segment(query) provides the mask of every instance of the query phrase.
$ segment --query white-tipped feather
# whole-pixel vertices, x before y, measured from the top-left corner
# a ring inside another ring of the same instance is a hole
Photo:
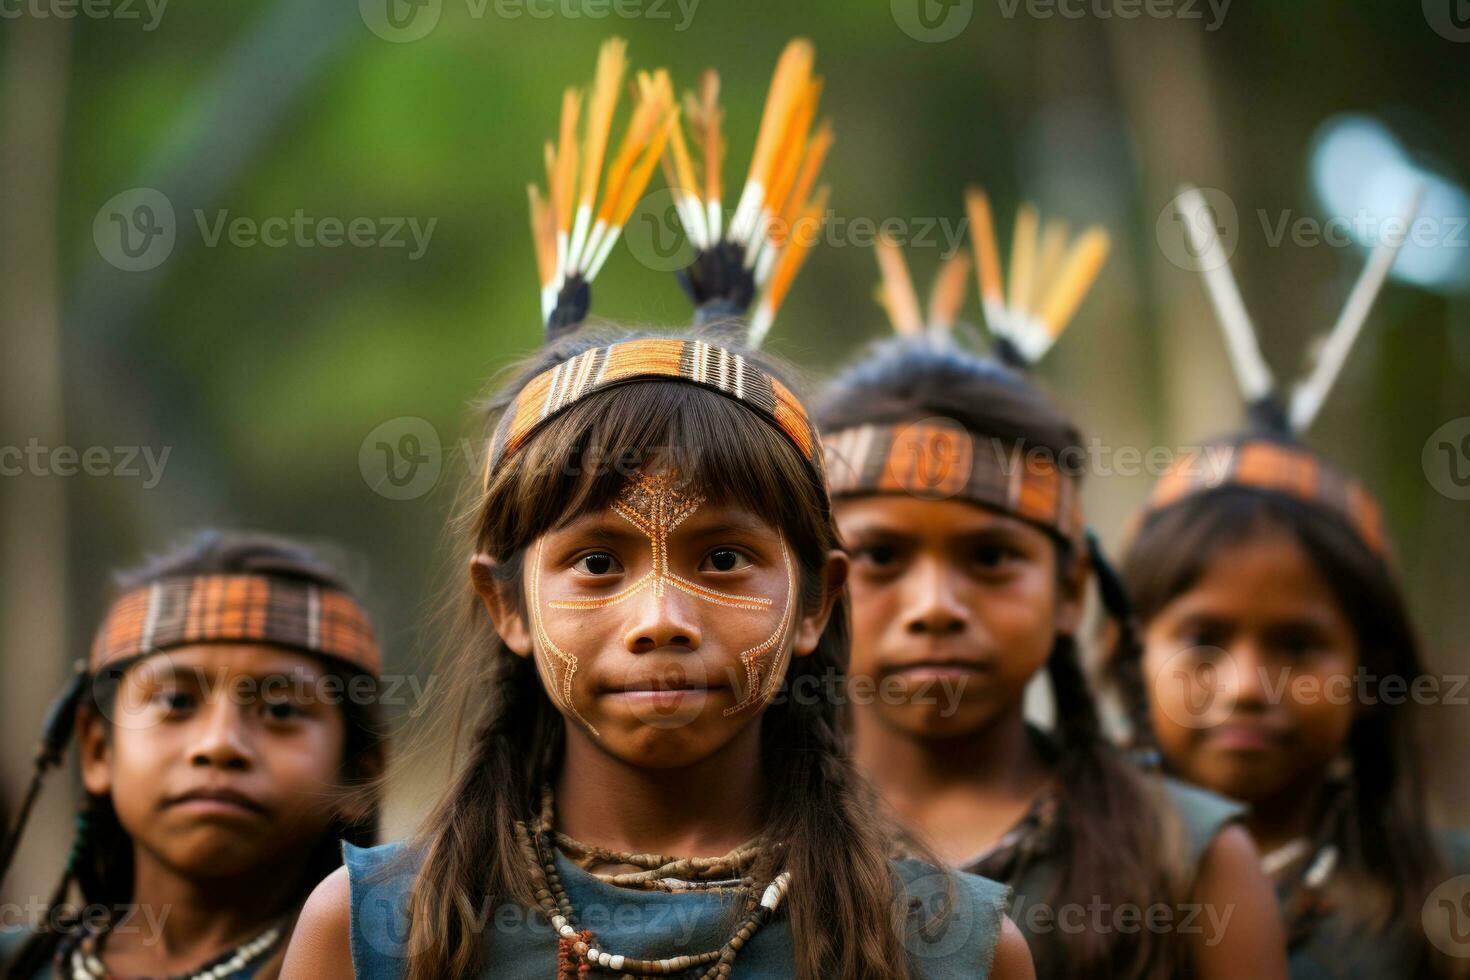
[[[622,228],[615,226],[609,229],[599,243],[597,252],[590,263],[585,277],[589,282],[596,277],[609,257],[619,237]]]
[[[572,265],[572,271],[578,271],[584,266],[583,260],[592,213],[592,209],[583,203],[577,207],[568,253]]]
[[[764,286],[769,279],[781,250],[768,241],[763,244],[756,266],[754,278],[758,287]]]
[[[1303,433],[1315,420],[1341,370],[1392,267],[1422,204],[1426,186],[1421,181],[1414,188],[1403,216],[1403,234],[1391,240],[1386,236],[1379,241],[1354,285],[1339,317],[1322,347],[1317,362],[1309,375],[1294,388],[1288,419],[1293,432]]]
[[[1215,222],[1208,213],[1205,199],[1197,188],[1186,185],[1176,199],[1194,254],[1202,264],[1207,290],[1226,336],[1228,350],[1242,391],[1248,403],[1258,401],[1271,393],[1275,381],[1261,354],[1255,334],[1217,233]]]

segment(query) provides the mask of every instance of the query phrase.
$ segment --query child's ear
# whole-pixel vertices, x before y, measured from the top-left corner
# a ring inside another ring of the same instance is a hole
[[[821,574],[822,584],[822,599],[811,609],[803,610],[796,624],[793,656],[807,656],[815,650],[826,628],[838,598],[842,595],[849,569],[849,559],[844,551],[835,549],[830,552]]]
[[[485,607],[497,632],[508,647],[519,656],[526,657],[532,655],[533,649],[530,631],[519,602],[515,601],[513,593],[495,577],[493,559],[482,553],[477,553],[472,556],[470,564],[470,576],[474,587]]]
[[[1059,577],[1059,599],[1056,612],[1056,631],[1061,635],[1076,636],[1080,629],[1085,606],[1086,590],[1092,571],[1091,564],[1084,547],[1073,550]]]
[[[78,709],[76,728],[82,783],[88,794],[96,796],[108,796],[111,791],[111,745],[107,722],[99,713],[87,707]]]

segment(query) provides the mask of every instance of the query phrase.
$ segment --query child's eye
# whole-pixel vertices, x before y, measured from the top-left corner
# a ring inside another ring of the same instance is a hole
[[[753,563],[741,552],[731,548],[719,548],[709,553],[702,564],[700,569],[705,571],[728,572],[749,566]]]
[[[595,552],[584,556],[574,564],[574,568],[586,574],[594,576],[604,576],[617,573],[622,571],[622,566],[616,557],[606,552]]]
[[[1018,553],[1014,549],[1001,545],[991,545],[987,544],[976,547],[972,556],[974,562],[983,568],[990,569],[995,569],[1018,557]]]
[[[174,713],[187,711],[197,706],[197,700],[193,694],[184,691],[174,690],[163,690],[154,693],[150,698],[150,703],[170,713]]]
[[[306,713],[298,706],[288,701],[266,701],[263,705],[263,714],[272,721],[287,721],[301,716]]]
[[[889,566],[895,563],[898,557],[898,550],[894,546],[886,544],[878,544],[855,548],[852,552],[854,559],[879,567]]]

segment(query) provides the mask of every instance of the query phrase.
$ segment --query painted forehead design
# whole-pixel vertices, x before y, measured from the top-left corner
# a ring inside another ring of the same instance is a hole
[[[567,610],[590,610],[616,605],[649,588],[660,599],[672,588],[710,603],[743,610],[770,610],[775,604],[770,597],[734,594],[712,589],[679,575],[670,567],[668,537],[707,501],[675,471],[668,469],[655,473],[635,473],[612,504],[612,510],[647,537],[652,551],[651,569],[632,584],[608,597],[546,599],[548,608]],[[761,642],[741,652],[740,660],[746,674],[747,694],[738,704],[724,711],[728,716],[764,695],[768,684],[761,680],[759,668],[765,654],[779,648],[787,634],[791,602],[794,592],[794,576],[789,553],[782,535],[780,544],[787,583],[786,596],[776,629]],[[578,665],[576,656],[562,649],[550,638],[542,618],[540,581],[542,545],[538,544],[531,588],[533,624],[542,646],[560,663],[562,670],[557,692],[564,706],[596,736],[597,730],[577,712],[572,699],[572,681]]]

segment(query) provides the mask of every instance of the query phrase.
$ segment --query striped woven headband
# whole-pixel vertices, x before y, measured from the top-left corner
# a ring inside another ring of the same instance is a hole
[[[613,386],[640,381],[674,380],[695,384],[720,393],[752,409],[782,432],[819,474],[821,470],[817,436],[804,407],[786,385],[739,354],[702,341],[673,338],[656,338],[625,341],[586,351],[532,378],[520,391],[502,417],[491,443],[484,478],[487,487],[492,472],[506,457],[518,450],[539,427],[586,396]]]
[[[353,597],[342,591],[309,583],[256,574],[217,574],[159,580],[124,594],[111,605],[92,645],[90,669],[174,648],[203,643],[239,642],[275,645],[334,658],[375,676],[381,673],[381,653],[365,610]]]
[[[1237,486],[1286,495],[1332,512],[1343,519],[1373,554],[1386,558],[1388,547],[1379,506],[1371,494],[1358,481],[1326,464],[1322,459],[1307,449],[1270,440],[1250,439],[1235,444],[1206,446],[1201,452],[1182,455],[1157,482],[1143,511],[1145,517],[1184,499],[1227,486]]]
[[[976,436],[954,420],[935,418],[898,425],[861,425],[825,435],[824,443],[831,496],[904,493],[924,499],[962,499],[1009,513],[1049,530],[1070,541],[1079,540],[1084,529],[1077,481],[1063,473],[1053,460],[997,440]]]

